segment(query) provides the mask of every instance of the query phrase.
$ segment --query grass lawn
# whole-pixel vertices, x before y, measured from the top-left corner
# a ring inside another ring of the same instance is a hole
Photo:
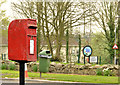
[[[96,83],[108,83],[117,84],[118,82],[118,77],[108,76],[99,76],[85,75],[78,75],[64,74],[54,74],[46,73],[42,73],[42,78],[41,79],[53,80],[62,81],[66,81],[77,82],[81,82]],[[2,78],[8,77],[9,78],[15,78],[19,77],[19,71],[4,70],[0,70],[2,71]],[[34,78],[39,79],[40,75],[39,76],[39,72],[28,72],[28,74],[30,78]]]

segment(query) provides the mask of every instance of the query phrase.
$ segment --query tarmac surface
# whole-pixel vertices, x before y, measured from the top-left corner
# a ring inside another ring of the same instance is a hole
[[[25,81],[25,85],[120,85],[118,84],[101,84],[89,83],[77,82],[73,82],[59,81],[54,81],[46,80],[32,79],[26,79]],[[16,79],[12,78],[4,78],[0,79],[2,82],[2,84],[0,85],[19,85],[19,80],[17,77]]]

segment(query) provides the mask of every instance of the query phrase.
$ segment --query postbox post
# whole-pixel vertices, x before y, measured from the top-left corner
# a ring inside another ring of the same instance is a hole
[[[20,65],[19,70],[20,73],[18,74],[20,74],[19,79],[20,77],[19,81],[20,79],[19,83],[20,81],[20,85],[25,85],[25,62],[19,62]]]

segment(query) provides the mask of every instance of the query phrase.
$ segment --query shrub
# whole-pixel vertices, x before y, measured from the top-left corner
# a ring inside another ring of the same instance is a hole
[[[1,67],[2,70],[7,69],[7,64],[2,64]]]
[[[96,75],[102,75],[102,73],[103,73],[101,68],[97,68],[96,71]]]
[[[108,69],[103,69],[103,75],[106,76],[114,76],[114,72],[113,74],[112,70],[110,70],[107,68]]]
[[[15,70],[15,64],[10,63],[9,66],[9,70]]]
[[[37,65],[33,65],[32,70],[33,68],[33,72],[37,72],[38,70]]]

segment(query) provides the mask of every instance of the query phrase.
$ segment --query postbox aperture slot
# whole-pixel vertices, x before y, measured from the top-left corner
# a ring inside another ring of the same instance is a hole
[[[38,27],[30,26],[27,28],[32,29],[36,29]]]
[[[32,29],[36,29],[37,27],[37,25],[32,24],[28,24],[28,28]]]
[[[32,37],[30,36],[34,37],[37,37],[37,35],[34,35],[28,34],[26,35]]]

